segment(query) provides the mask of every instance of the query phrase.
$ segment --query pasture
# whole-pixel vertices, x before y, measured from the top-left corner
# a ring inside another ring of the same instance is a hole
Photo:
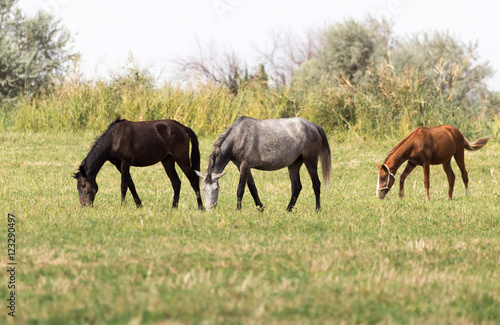
[[[80,208],[75,180],[71,176],[85,156],[96,133],[0,133],[0,209],[4,216],[0,229],[6,235],[7,213],[16,215],[18,282],[16,321],[20,323],[47,324],[70,324],[271,323],[315,323],[492,324],[500,322],[500,146],[493,140],[479,152],[465,152],[465,163],[469,172],[471,196],[466,197],[458,168],[453,160],[452,167],[457,177],[453,201],[446,200],[448,184],[442,166],[431,166],[430,203],[425,200],[422,168],[418,167],[407,179],[404,199],[397,198],[397,185],[383,201],[375,197],[377,170],[373,162],[381,163],[398,139],[375,142],[373,146],[347,139],[341,143],[329,137],[332,154],[332,184],[329,189],[322,188],[322,211],[315,213],[315,201],[310,179],[304,167],[300,170],[303,188],[293,213],[285,210],[290,198],[290,183],[286,169],[275,172],[252,172],[265,210],[258,213],[247,187],[241,211],[236,211],[237,168],[230,164],[226,169],[227,175],[220,181],[221,192],[217,209],[211,212],[197,211],[195,196],[185,176],[179,172],[182,182],[179,209],[171,210],[173,190],[161,164],[146,168],[132,168],[131,173],[144,207],[137,210],[129,191],[125,205],[120,205],[120,175],[111,164],[106,163],[97,178],[99,189],[93,208]],[[204,172],[214,137],[200,137],[201,165]],[[0,261],[2,265],[0,294],[7,297],[6,245],[4,240]],[[14,323],[3,305],[0,322]]]

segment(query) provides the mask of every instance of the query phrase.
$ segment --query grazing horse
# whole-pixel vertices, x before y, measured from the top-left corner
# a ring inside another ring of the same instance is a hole
[[[145,167],[161,162],[172,184],[174,191],[173,203],[172,208],[176,208],[178,204],[181,182],[176,172],[174,164],[176,162],[189,180],[196,194],[199,210],[203,209],[199,187],[199,179],[196,175],[194,170],[200,168],[200,156],[197,136],[191,129],[174,120],[162,120],[138,122],[127,121],[118,117],[95,142],[88,154],[79,167],[79,171],[73,175],[77,182],[81,206],[92,206],[98,189],[96,177],[100,169],[106,161],[110,161],[121,173],[121,198],[123,203],[128,188],[132,194],[137,207],[141,207],[142,203],[137,193],[130,174],[130,166]],[[189,157],[189,139],[191,139],[192,146],[191,153],[191,163]]]
[[[452,199],[455,177],[451,165],[451,159],[454,155],[455,160],[459,167],[465,187],[465,194],[469,195],[468,186],[468,174],[465,168],[464,159],[464,149],[472,151],[478,150],[488,143],[489,138],[485,138],[479,139],[474,142],[469,142],[458,129],[449,125],[443,125],[430,128],[424,127],[418,127],[402,140],[392,149],[382,165],[376,164],[379,169],[377,188],[377,197],[383,199],[395,182],[395,175],[399,167],[406,161],[408,161],[405,169],[400,177],[400,187],[399,196],[404,197],[404,183],[406,178],[417,165],[423,166],[424,174],[424,183],[427,200],[430,200],[429,193],[430,182],[429,181],[430,165],[435,165],[442,164],[448,179],[449,186],[448,195],[448,199]]]
[[[218,202],[219,187],[218,180],[225,174],[221,173],[231,160],[238,168],[240,176],[237,192],[237,210],[241,209],[241,203],[245,188],[245,184],[247,184],[257,207],[263,210],[263,205],[259,198],[256,186],[251,172],[251,168],[270,171],[288,167],[291,184],[292,195],[287,210],[292,211],[302,187],[299,171],[304,163],[311,177],[316,200],[316,211],[320,209],[320,182],[317,171],[318,159],[321,155],[323,179],[326,184],[330,182],[331,168],[330,148],[324,130],[319,126],[300,117],[265,120],[260,120],[247,117],[239,117],[229,128],[218,137],[213,146],[215,150],[210,154],[207,175],[196,172],[203,180],[202,187],[208,209],[214,208]]]

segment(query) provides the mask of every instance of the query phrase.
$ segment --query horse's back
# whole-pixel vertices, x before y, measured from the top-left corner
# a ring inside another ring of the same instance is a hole
[[[317,125],[301,117],[284,118],[274,119],[266,119],[262,120],[243,116],[237,119],[233,125],[238,126],[240,130],[245,130],[249,129],[256,130],[266,133],[272,133],[278,136],[302,136],[309,132],[318,133],[317,129]]]
[[[319,154],[321,147],[321,136],[316,125],[300,117],[262,120],[246,117],[239,117],[233,125],[230,133],[225,140],[223,144],[223,151],[230,149],[234,157],[234,161],[238,164],[244,161],[249,164],[254,168],[266,170],[274,170],[286,167],[293,163],[300,155],[308,155]]]
[[[257,142],[262,145],[272,145],[280,147],[284,146],[290,148],[290,146],[306,146],[316,139],[322,140],[315,124],[300,117],[261,120],[247,117],[240,117],[237,121],[236,126],[231,132],[233,136],[243,140],[242,142],[247,143]]]
[[[434,127],[420,127],[415,130],[414,142],[421,143],[420,147],[429,151],[429,155],[431,159],[431,164],[442,164],[448,160],[459,151],[464,151],[464,137],[460,131],[456,127],[449,125],[441,125]]]
[[[122,121],[116,125],[114,130],[115,138],[112,148],[111,154],[116,157],[120,157],[128,161],[135,166],[147,166],[158,162],[163,159],[169,154],[171,154],[175,147],[185,147],[189,146],[189,139],[184,126],[175,120],[165,119],[163,120],[141,121]]]
[[[163,119],[161,120],[139,121],[127,121],[121,122],[119,126],[122,129],[118,132],[122,135],[130,134],[133,138],[130,140],[139,143],[154,141],[159,136],[164,140],[174,137],[177,137],[181,139],[187,139],[188,135],[187,135],[185,126],[177,121],[169,119]]]
[[[455,146],[462,147],[464,142],[464,137],[462,133],[455,127],[451,125],[440,125],[438,126],[429,128],[425,128],[429,135],[432,139],[433,143],[438,146]]]

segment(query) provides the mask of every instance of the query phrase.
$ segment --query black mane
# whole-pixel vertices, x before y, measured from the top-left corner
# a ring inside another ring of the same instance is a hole
[[[105,132],[101,135],[96,138],[93,144],[86,157],[82,162],[79,167],[79,171],[72,176],[77,179],[80,175],[86,177],[87,171],[92,168],[92,165],[101,158],[103,152],[107,151],[108,147],[112,144],[113,139],[112,132],[113,126],[121,122],[126,121],[125,119],[121,119],[119,115],[113,122],[109,124]]]

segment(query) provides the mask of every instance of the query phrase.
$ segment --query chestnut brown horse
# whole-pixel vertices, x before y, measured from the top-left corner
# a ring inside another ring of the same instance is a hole
[[[424,183],[427,200],[430,200],[429,194],[430,180],[429,182],[430,165],[435,165],[442,164],[448,179],[449,186],[448,195],[448,199],[452,199],[455,177],[451,165],[451,158],[454,157],[456,162],[459,167],[465,187],[465,195],[469,195],[468,186],[468,174],[465,167],[464,160],[464,149],[472,151],[478,150],[488,143],[489,138],[482,138],[470,143],[457,128],[449,125],[442,125],[430,128],[420,127],[414,130],[394,147],[384,161],[382,165],[376,164],[379,169],[377,188],[377,197],[383,199],[389,191],[395,182],[395,175],[399,167],[406,161],[408,161],[405,169],[400,177],[400,187],[399,196],[404,197],[404,183],[406,178],[417,165],[423,166],[424,174]]]
[[[200,154],[197,136],[191,129],[174,120],[162,120],[138,122],[127,121],[118,117],[95,142],[88,154],[79,167],[79,171],[73,175],[77,182],[81,206],[92,206],[98,189],[96,177],[100,169],[106,161],[110,161],[121,172],[121,196],[123,204],[128,187],[138,208],[142,205],[141,201],[136,191],[130,172],[130,166],[145,167],[161,162],[172,184],[174,191],[172,208],[176,208],[178,204],[181,182],[173,164],[177,163],[188,179],[196,194],[198,209],[203,210],[199,186],[199,179],[195,172],[200,166]],[[189,156],[189,140],[191,140],[191,162]]]

